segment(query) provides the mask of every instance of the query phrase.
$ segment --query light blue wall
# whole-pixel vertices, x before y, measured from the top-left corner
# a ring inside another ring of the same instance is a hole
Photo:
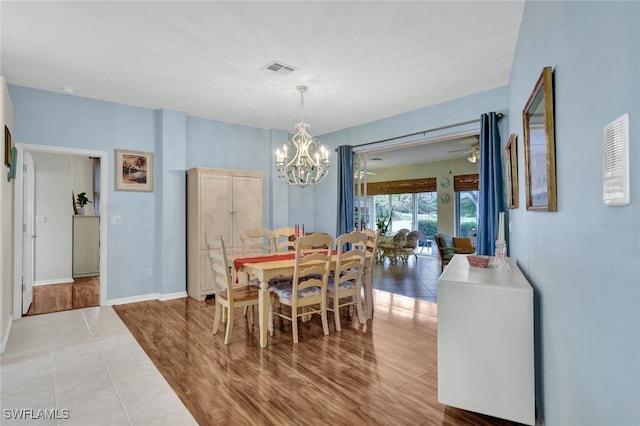
[[[282,130],[253,128],[212,120],[187,116],[186,141],[187,148],[186,169],[194,167],[205,167],[259,171],[264,173],[264,189],[263,200],[270,200],[264,203],[263,210],[263,220],[264,226],[271,229],[282,226],[288,226],[293,224],[291,217],[289,197],[293,194],[293,200],[299,188],[291,188],[278,178],[274,180],[273,159],[275,147],[283,144],[288,138],[287,132]],[[312,217],[312,203],[308,203],[305,209],[307,217]]]
[[[156,280],[159,284],[159,291],[162,295],[183,291],[183,284],[186,268],[186,219],[185,215],[186,195],[184,188],[186,187],[186,178],[184,169],[186,150],[185,113],[166,110],[156,111],[158,133],[162,136],[157,139],[155,161],[161,171],[158,175],[156,193],[159,199],[156,205],[156,237],[161,243],[156,245],[156,266],[160,274]]]
[[[102,150],[109,152],[109,217],[102,222],[108,227],[108,300],[159,293],[168,295],[186,290],[185,230],[185,170],[194,166],[263,171],[265,175],[263,216],[265,226],[271,227],[273,222],[286,222],[289,213],[287,203],[281,203],[279,208],[272,208],[271,196],[279,200],[287,200],[291,191],[284,183],[272,181],[272,139],[278,144],[287,137],[286,132],[260,129],[185,116],[182,112],[163,110],[152,110],[11,85],[9,91],[15,110],[13,138],[17,143]],[[155,187],[152,193],[114,191],[114,165],[115,148],[153,152],[155,163]],[[110,219],[113,215],[121,217],[121,225],[112,225]],[[146,277],[147,268],[153,268],[153,277]],[[285,217],[274,220],[272,215],[280,213]],[[309,202],[305,209],[311,210],[313,204]]]
[[[528,1],[525,7],[510,81],[509,130],[518,135],[518,154],[521,208],[511,211],[511,253],[536,289],[536,333],[537,401],[546,426],[585,425],[640,425],[640,144],[640,2],[548,2]],[[530,212],[525,209],[521,111],[544,65],[555,68],[555,128],[558,212]],[[624,207],[605,207],[602,201],[602,128],[627,111],[630,116],[631,205]]]
[[[313,188],[314,192],[314,200],[315,224],[317,229],[335,236],[337,217],[337,207],[335,202],[327,202],[327,200],[337,200],[337,166],[338,160],[334,148],[341,145],[357,145],[441,127],[473,120],[479,120],[482,114],[493,111],[508,114],[508,88],[506,86],[464,97],[362,125],[327,134],[316,138],[332,152],[333,165],[325,182]],[[430,132],[425,136],[430,138],[457,133],[480,128],[479,122],[434,132]],[[412,138],[408,138],[393,142],[392,144],[403,143],[425,137],[420,135]],[[499,125],[504,135],[506,131],[506,120],[502,119]]]
[[[155,151],[157,133],[155,113],[150,110],[16,86],[9,86],[10,95],[14,106],[14,140],[18,143],[103,150],[109,152],[109,216],[121,216],[121,226],[111,226],[108,219],[102,222],[108,226],[109,249],[108,254],[108,298],[111,299],[159,292],[155,279],[146,277],[146,268],[152,267],[158,276],[155,249],[159,242],[156,230],[156,208],[159,192],[147,193],[114,191],[114,178],[113,169],[115,148],[149,151]],[[156,169],[156,182],[160,175]]]

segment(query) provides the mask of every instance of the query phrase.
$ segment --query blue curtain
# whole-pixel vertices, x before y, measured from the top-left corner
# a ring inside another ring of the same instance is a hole
[[[354,228],[355,219],[354,210],[354,203],[353,190],[354,186],[353,157],[353,151],[351,146],[343,145],[338,147],[338,198],[337,219],[336,238],[345,233],[351,232]]]
[[[481,115],[480,144],[479,198],[478,227],[476,249],[477,253],[483,255],[495,255],[495,243],[498,233],[499,212],[505,212],[505,199],[504,184],[501,161],[501,143],[498,126],[498,119],[495,112]],[[508,233],[505,228],[505,239]],[[504,223],[508,223],[506,217]]]

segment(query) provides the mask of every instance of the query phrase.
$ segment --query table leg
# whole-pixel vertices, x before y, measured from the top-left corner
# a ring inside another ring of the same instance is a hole
[[[373,283],[368,280],[364,283],[364,294],[365,312],[365,316],[369,319],[373,319]]]
[[[263,348],[267,346],[267,334],[269,323],[268,318],[269,310],[269,306],[270,296],[268,288],[268,282],[261,280],[260,284],[259,297],[259,318],[260,340],[260,347]]]
[[[366,278],[364,284],[365,306],[365,315],[367,319],[372,319],[373,313],[372,315],[373,309],[373,299],[372,301],[373,293],[372,289],[373,285],[372,281],[373,279],[373,271],[366,271]]]

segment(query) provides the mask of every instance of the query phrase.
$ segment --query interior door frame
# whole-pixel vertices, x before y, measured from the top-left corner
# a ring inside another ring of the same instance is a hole
[[[19,162],[16,168],[16,175],[14,191],[14,261],[13,294],[13,309],[12,320],[19,320],[22,316],[22,284],[23,262],[23,198],[24,190],[23,165],[24,151],[69,155],[75,155],[100,158],[101,164],[100,172],[101,183],[104,187],[100,195],[100,281],[100,306],[107,306],[107,294],[108,281],[107,277],[108,267],[108,205],[109,186],[108,173],[110,169],[108,151],[66,147],[38,145],[16,143]]]
[[[23,188],[23,214],[22,221],[23,225],[22,236],[23,247],[22,252],[22,271],[23,275],[22,282],[22,302],[21,315],[27,314],[28,310],[33,303],[33,287],[35,267],[35,180],[34,159],[28,150],[22,152],[23,176],[22,186]],[[25,303],[28,299],[28,305]]]

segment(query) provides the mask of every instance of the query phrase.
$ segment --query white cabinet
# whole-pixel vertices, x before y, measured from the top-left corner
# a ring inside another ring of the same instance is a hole
[[[262,227],[263,195],[263,173],[259,172],[234,170],[202,168],[195,168],[187,170],[187,289],[189,296],[199,300],[204,300],[205,296],[213,293],[213,279],[209,264],[204,237],[204,233],[212,237],[223,236],[229,257],[234,257],[241,252],[240,232],[249,228]]]
[[[521,272],[511,259],[507,259],[511,268],[509,272],[499,271],[492,267],[484,269],[469,266],[464,255],[455,255],[440,277],[438,283],[438,334],[438,398],[441,403],[455,407],[531,425],[535,424],[533,297],[533,289]]]
[[[100,248],[99,241],[100,216],[87,216],[77,215],[73,217],[73,259],[72,263],[73,277],[86,277],[99,275],[99,252]]]

